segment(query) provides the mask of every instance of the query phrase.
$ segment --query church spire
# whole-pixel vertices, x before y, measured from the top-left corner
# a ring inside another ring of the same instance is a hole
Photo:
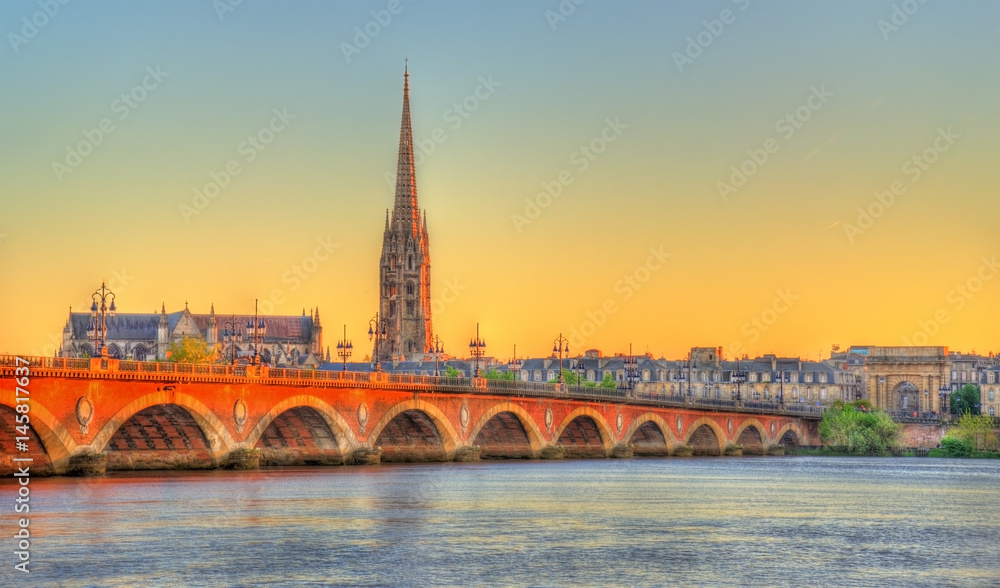
[[[417,197],[413,142],[409,101],[408,72],[408,65],[404,71],[404,90],[400,136],[396,180],[396,186],[393,216],[393,221],[407,223],[419,224],[420,212]]]

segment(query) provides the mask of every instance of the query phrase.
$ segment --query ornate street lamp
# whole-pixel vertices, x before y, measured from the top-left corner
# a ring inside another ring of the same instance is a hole
[[[633,390],[638,379],[637,362],[632,352],[632,345],[630,342],[629,353],[624,362],[625,379],[624,386],[629,391]]]
[[[584,358],[581,354],[576,360],[575,366],[577,373],[577,386],[584,386],[584,375],[585,365]]]
[[[747,381],[747,372],[740,369],[739,358],[737,361],[737,370],[731,373],[731,382],[736,384],[736,390],[733,394],[733,400],[740,402],[741,400],[741,384]]]
[[[950,387],[942,385],[938,389],[939,397],[940,417],[942,417],[946,414],[950,414],[950,398],[949,398],[951,391]]]
[[[881,406],[889,406],[888,399],[883,403],[882,398],[879,392],[880,388],[883,394],[885,391],[885,387],[886,377],[879,377],[877,381],[876,402]]]
[[[92,295],[93,302],[90,310],[92,319],[87,328],[88,338],[92,341],[95,351],[95,355],[102,357],[107,357],[106,341],[107,337],[107,317],[114,317],[116,311],[115,294],[107,288],[102,280],[102,287]]]
[[[518,359],[516,352],[516,343],[513,346],[513,355],[512,359],[508,363],[508,367],[512,372],[514,376],[514,380],[517,381],[518,379],[518,374],[521,364],[521,360]]]
[[[346,372],[346,365],[347,361],[351,356],[353,352],[353,345],[351,341],[346,338],[346,323],[344,326],[344,335],[342,340],[338,341],[336,348],[338,357],[343,361],[343,371]]]
[[[782,368],[780,368],[774,372],[773,377],[775,379],[779,382],[779,390],[778,401],[783,406],[784,402],[783,383],[788,380],[789,376],[788,372]]]
[[[470,352],[474,360],[474,377],[480,378],[479,359],[484,356],[486,344],[484,340],[480,338],[479,323],[477,323],[476,339],[470,340],[469,346]]]
[[[440,356],[444,351],[443,345],[438,335],[436,334],[430,350],[435,356],[435,376],[439,377],[440,373],[439,364]]]
[[[261,351],[260,349],[263,345],[267,327],[266,322],[258,315],[258,300],[255,298],[255,314],[253,320],[246,323],[246,335],[249,343],[253,345],[254,352],[250,362],[258,366],[261,362]]]
[[[380,318],[379,312],[370,320],[370,327],[368,333],[370,341],[374,339],[374,348],[373,367],[376,372],[381,372],[381,366],[380,357],[382,344],[387,331],[387,324],[385,319]]]
[[[553,354],[558,354],[559,360],[559,368],[558,383],[562,384],[564,380],[562,368],[563,365],[562,360],[564,351],[567,355],[569,352],[569,341],[560,333],[558,337],[554,341],[554,345],[552,350]]]
[[[240,326],[240,322],[235,319],[235,316],[231,316],[231,319],[224,322],[223,341],[228,344],[231,344],[231,364],[236,364],[237,359],[236,355],[237,347],[237,342],[242,342],[244,334]]]

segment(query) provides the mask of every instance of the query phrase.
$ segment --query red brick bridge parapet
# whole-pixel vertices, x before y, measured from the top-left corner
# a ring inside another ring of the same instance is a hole
[[[781,452],[784,445],[818,443],[819,408],[798,405],[760,404],[529,382],[209,364],[198,365],[117,360],[0,356],[0,474],[14,471],[14,458],[32,457],[33,474],[83,474],[122,469],[172,469],[424,461],[442,461],[499,458],[628,457],[634,455],[765,454]],[[27,404],[30,421],[26,453],[15,443],[18,433],[19,404]],[[28,384],[17,370],[18,362],[28,361]]]

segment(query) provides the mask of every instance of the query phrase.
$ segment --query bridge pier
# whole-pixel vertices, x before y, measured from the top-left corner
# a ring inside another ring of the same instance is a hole
[[[539,457],[542,459],[563,459],[565,455],[565,448],[559,444],[543,447]]]
[[[611,456],[613,458],[632,458],[634,454],[634,446],[631,444],[618,444],[613,448]]]
[[[479,461],[480,459],[481,450],[480,446],[468,446],[466,447],[462,447],[456,450],[455,454],[454,461],[459,462],[466,462]]]
[[[261,450],[257,449],[235,449],[228,455],[222,469],[239,470],[246,470],[259,469],[259,465],[261,454]]]
[[[381,463],[382,447],[377,447],[373,448],[369,447],[361,447],[355,451],[345,462],[348,465],[377,465]]]
[[[107,464],[107,453],[89,453],[71,456],[65,474],[69,476],[79,476],[83,477],[100,476],[106,474]]]

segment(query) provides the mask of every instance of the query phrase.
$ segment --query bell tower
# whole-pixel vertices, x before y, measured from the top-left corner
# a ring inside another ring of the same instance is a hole
[[[384,361],[403,354],[425,353],[430,347],[432,338],[429,240],[426,225],[426,212],[422,212],[418,204],[409,100],[408,67],[404,72],[404,88],[394,204],[391,214],[387,209],[379,271],[380,297],[379,312],[386,325],[386,332],[379,358]]]

